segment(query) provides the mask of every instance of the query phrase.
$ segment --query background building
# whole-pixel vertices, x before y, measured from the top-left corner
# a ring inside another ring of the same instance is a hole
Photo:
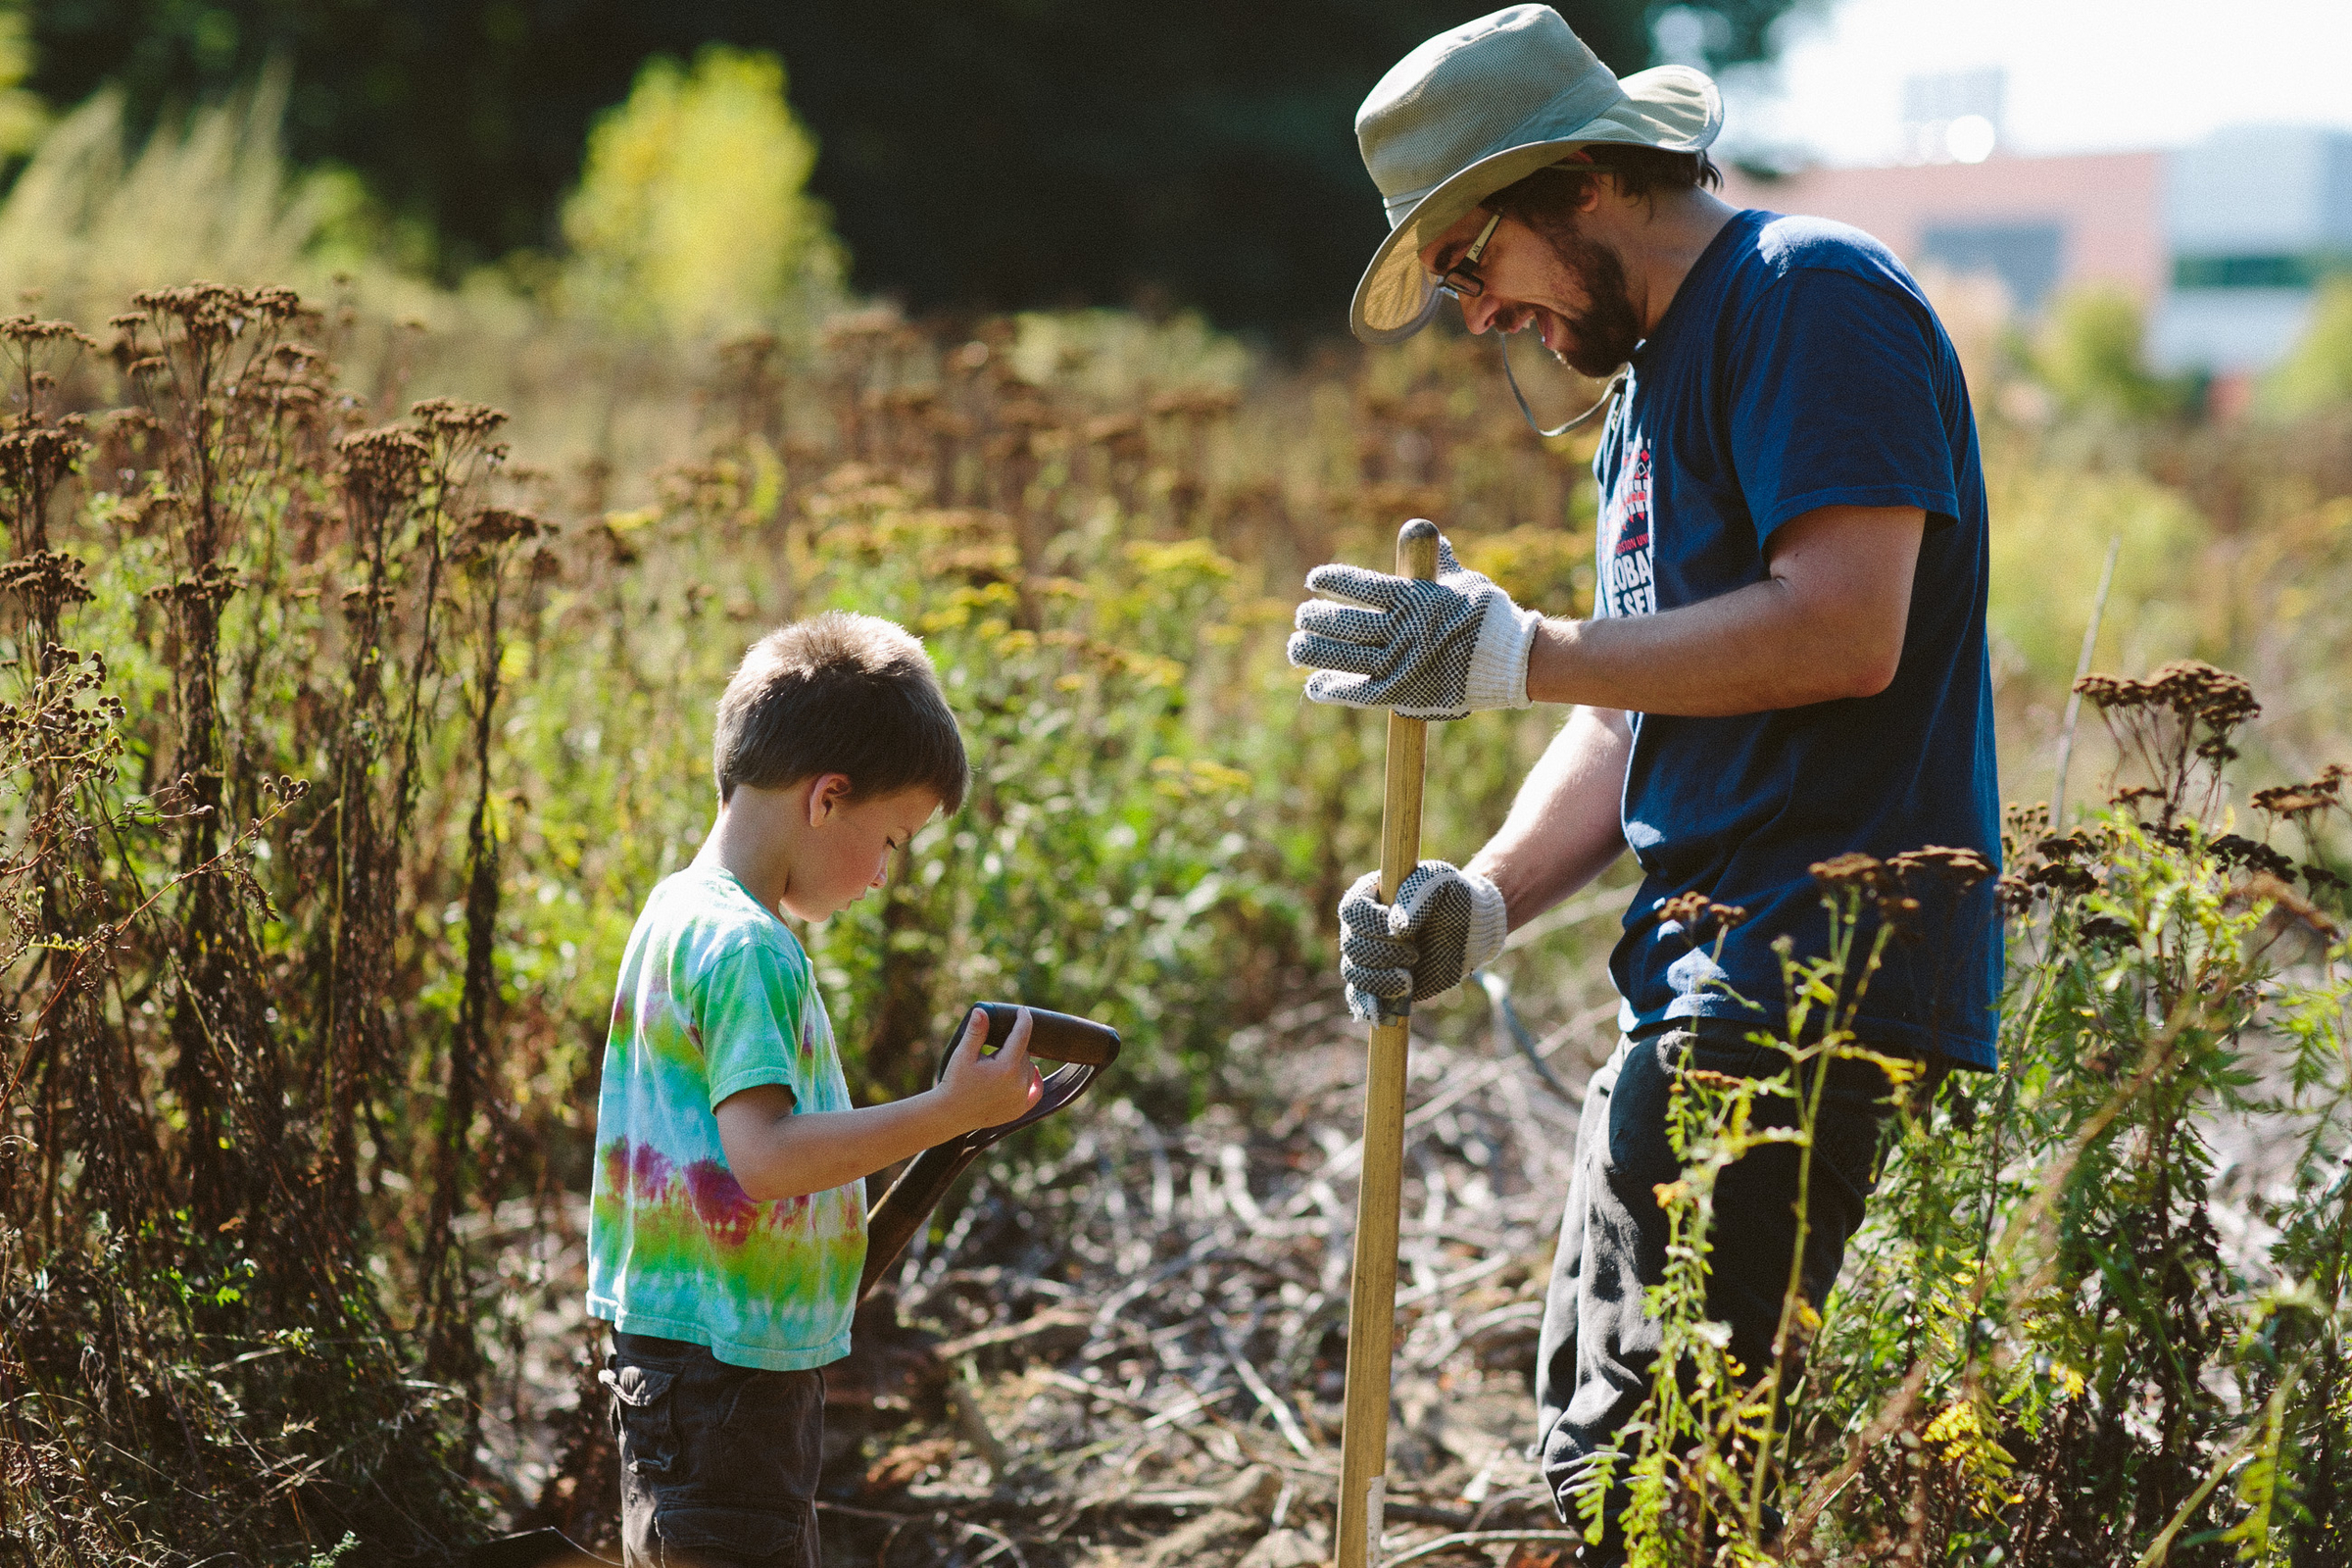
[[[1999,89],[1978,83],[1980,107],[1942,115],[1959,97],[1955,89],[1905,95],[1928,108],[1905,132],[1921,162],[1886,168],[1810,169],[1770,180],[1731,171],[1726,195],[1737,204],[1823,216],[1853,223],[1884,240],[1916,269],[1995,275],[2018,313],[2031,318],[2066,289],[2103,283],[2127,289],[2148,310],[2148,357],[2158,368],[2235,376],[2265,368],[2290,350],[2308,319],[2318,280],[2352,264],[2352,132],[2315,128],[2252,125],[2224,129],[2185,149],[2053,157],[2005,157],[1996,153]]]

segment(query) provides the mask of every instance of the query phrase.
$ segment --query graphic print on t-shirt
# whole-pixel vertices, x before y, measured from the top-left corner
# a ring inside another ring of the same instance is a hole
[[[1604,503],[1599,522],[1599,585],[1595,596],[1596,615],[1607,617],[1655,613],[1657,606],[1651,532],[1651,455],[1647,440],[1637,437],[1631,461],[1620,471],[1619,481]]]

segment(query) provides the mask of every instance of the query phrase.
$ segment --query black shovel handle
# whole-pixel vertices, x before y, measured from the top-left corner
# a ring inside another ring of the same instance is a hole
[[[967,1133],[918,1153],[867,1215],[867,1251],[858,1295],[861,1300],[896,1262],[953,1184],[984,1150],[1074,1102],[1119,1053],[1120,1037],[1111,1028],[1089,1019],[1031,1007],[1032,1028],[1027,1050],[1034,1059],[1062,1063],[1043,1078],[1043,1094],[1025,1114],[1010,1121]],[[1018,1004],[992,1002],[974,1004],[988,1019],[989,1054],[1002,1047],[1018,1017]],[[941,1059],[941,1077],[969,1019],[969,1011],[952,1034]]]

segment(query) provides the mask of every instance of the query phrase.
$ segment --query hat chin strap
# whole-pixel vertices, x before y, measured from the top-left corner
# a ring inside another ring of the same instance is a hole
[[[1516,379],[1508,348],[1511,334],[1497,331],[1496,335],[1502,355],[1506,378],[1518,407],[1530,428],[1541,438],[1549,439],[1577,429],[1602,414],[1618,395],[1630,373],[1630,367],[1622,367],[1612,375],[1598,400],[1583,413],[1554,427],[1544,428],[1538,421]]]

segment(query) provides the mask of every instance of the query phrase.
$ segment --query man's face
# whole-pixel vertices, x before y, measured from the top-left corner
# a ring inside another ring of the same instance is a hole
[[[1460,300],[1471,332],[1536,330],[1544,346],[1563,362],[1590,378],[1606,377],[1627,362],[1643,335],[1638,313],[1630,298],[1624,267],[1615,250],[1583,234],[1571,216],[1552,220],[1541,231],[1506,216],[1497,223],[1473,269],[1484,287],[1478,295]],[[1494,214],[1478,207],[1419,253],[1424,268],[1441,276],[1464,256]]]

